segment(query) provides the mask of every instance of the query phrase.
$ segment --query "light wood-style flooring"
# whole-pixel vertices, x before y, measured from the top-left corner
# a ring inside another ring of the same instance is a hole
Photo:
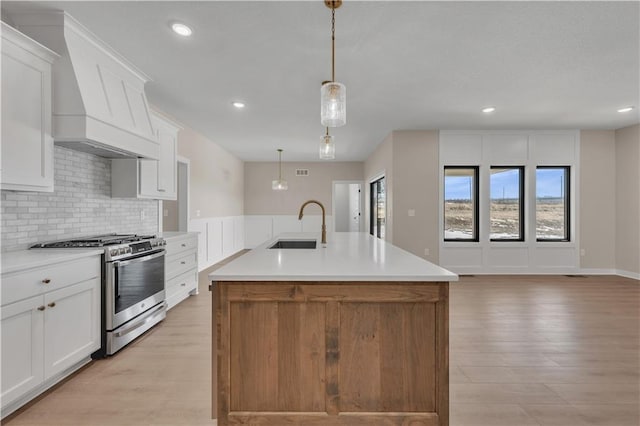
[[[463,277],[450,288],[450,376],[451,426],[640,426],[640,285],[638,281],[616,277],[512,276]],[[30,425],[215,425],[211,417],[211,306],[206,273],[201,273],[200,294],[185,301],[169,312],[164,322],[112,358],[94,362],[3,422],[9,426]]]

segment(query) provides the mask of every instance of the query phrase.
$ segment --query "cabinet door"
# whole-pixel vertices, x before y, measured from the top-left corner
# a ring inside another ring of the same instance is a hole
[[[3,37],[2,42],[1,125],[2,149],[1,172],[2,189],[34,191],[53,191],[53,141],[51,129],[51,65],[31,52]]]
[[[43,366],[44,355],[43,338],[43,312],[37,308],[43,309],[43,296],[37,296],[1,307],[1,368],[2,373],[0,401],[5,406],[42,383],[44,379]]]
[[[85,358],[100,347],[101,342],[100,335],[101,314],[100,305],[100,280],[95,278],[45,294],[44,299],[46,308],[45,313],[45,357],[44,361],[45,379],[57,374]]]
[[[160,199],[170,199],[175,200],[177,195],[177,133],[179,129],[156,115],[152,115],[152,120],[156,133],[156,138],[159,144],[159,157],[158,161],[148,160],[140,160],[140,195]]]

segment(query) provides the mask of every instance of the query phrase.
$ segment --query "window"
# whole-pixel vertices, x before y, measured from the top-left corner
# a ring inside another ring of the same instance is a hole
[[[569,233],[570,167],[566,166],[538,166],[536,170],[536,239],[539,241],[570,241]]]
[[[478,200],[478,195],[479,187],[478,182],[479,166],[444,166],[444,241],[479,241],[478,234],[478,219],[479,215]]]
[[[385,238],[386,222],[386,205],[385,182],[384,177],[370,183],[370,194],[371,198],[370,203],[370,233],[375,236],[383,239]]]
[[[490,237],[491,241],[524,241],[524,210],[523,205],[524,195],[524,167],[520,166],[492,166],[490,170]]]

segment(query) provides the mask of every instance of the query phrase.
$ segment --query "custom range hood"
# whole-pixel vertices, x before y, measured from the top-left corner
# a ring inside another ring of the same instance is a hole
[[[20,31],[62,56],[53,64],[53,134],[55,144],[109,158],[141,158],[158,159],[159,147],[151,122],[148,103],[143,89],[148,77],[68,14],[63,12],[15,12],[11,14],[11,19]]]

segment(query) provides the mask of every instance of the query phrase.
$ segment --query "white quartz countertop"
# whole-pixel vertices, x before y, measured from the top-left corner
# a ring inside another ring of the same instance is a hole
[[[77,259],[87,257],[100,255],[104,253],[104,248],[83,248],[81,249],[42,249],[22,250],[5,252],[0,255],[1,269],[2,274],[25,270]]]
[[[341,233],[329,233],[327,237],[328,244],[324,248],[320,242],[320,233],[286,233],[274,238],[209,274],[210,281],[458,281],[457,275],[436,265],[382,240],[365,233]],[[317,247],[313,249],[269,249],[277,240],[317,239]]]
[[[169,231],[165,232],[161,232],[157,234],[158,237],[166,239],[177,238],[186,236],[190,235],[194,235],[196,236],[200,233],[198,232],[180,232]]]

